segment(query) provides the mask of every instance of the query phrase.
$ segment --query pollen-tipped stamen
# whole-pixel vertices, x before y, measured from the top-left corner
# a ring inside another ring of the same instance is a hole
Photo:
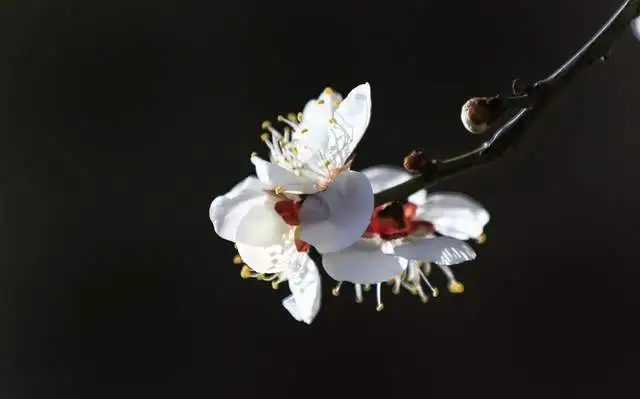
[[[381,287],[381,285],[383,284],[379,283],[377,284],[376,285],[376,292],[377,302],[376,311],[380,312],[381,311],[383,310],[384,306],[382,302]]]
[[[336,286],[333,288],[331,292],[333,296],[339,296],[340,292],[340,287],[341,289],[342,282],[338,282]]]

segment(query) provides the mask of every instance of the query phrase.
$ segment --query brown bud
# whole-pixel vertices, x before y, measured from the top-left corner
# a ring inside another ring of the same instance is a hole
[[[428,162],[427,158],[423,152],[419,150],[415,150],[405,157],[403,162],[403,166],[407,171],[411,173],[415,173],[419,172],[426,166]]]
[[[461,120],[465,128],[471,133],[476,134],[480,134],[486,131],[495,120],[501,115],[503,110],[502,103],[499,98],[476,97],[468,100],[463,106],[461,112]]]

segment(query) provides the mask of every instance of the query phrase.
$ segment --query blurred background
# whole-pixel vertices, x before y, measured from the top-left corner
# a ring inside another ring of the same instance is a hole
[[[518,148],[496,162],[442,183],[433,189],[466,192],[492,212],[485,245],[478,247],[479,259],[455,269],[467,288],[462,296],[445,293],[425,305],[405,291],[396,297],[386,288],[384,312],[376,313],[374,293],[359,306],[347,288],[337,299],[328,294],[333,283],[325,274],[323,308],[311,326],[294,321],[279,303],[289,288],[273,291],[267,283],[241,280],[233,246],[217,237],[207,216],[210,201],[252,172],[248,154],[264,150],[259,138],[261,121],[298,110],[327,85],[344,94],[365,80],[372,84],[373,114],[369,130],[358,151],[356,169],[378,164],[400,164],[405,154],[418,147],[439,158],[477,147],[485,138],[466,134],[459,121],[460,106],[471,96],[490,96],[509,89],[513,77],[531,81],[544,77],[571,56],[613,13],[621,1],[398,0],[393,2],[350,0],[317,2],[241,0],[221,3],[201,0],[54,1],[7,0],[0,3],[0,203],[0,396],[7,399],[76,398],[448,397],[603,397],[633,390],[638,368],[638,225],[640,221],[638,106],[640,99],[640,45],[628,31],[616,44],[610,60],[585,72],[530,129]]]

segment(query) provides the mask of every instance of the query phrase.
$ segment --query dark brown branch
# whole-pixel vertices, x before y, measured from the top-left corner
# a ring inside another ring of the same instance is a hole
[[[425,162],[420,171],[413,179],[376,194],[375,199],[376,205],[403,199],[417,191],[472,168],[483,165],[500,157],[517,143],[525,131],[548,106],[551,100],[584,70],[595,63],[606,60],[613,43],[625,30],[629,29],[631,23],[640,13],[640,0],[626,0],[609,20],[584,46],[563,65],[548,77],[531,86],[523,86],[520,81],[513,81],[514,96],[499,100],[503,112],[509,109],[520,109],[520,111],[495,131],[492,137],[476,149],[450,158]],[[494,101],[500,97],[492,97]]]

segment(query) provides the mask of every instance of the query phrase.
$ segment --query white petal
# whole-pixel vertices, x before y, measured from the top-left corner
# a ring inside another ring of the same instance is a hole
[[[256,193],[257,196],[263,193],[264,189],[268,188],[260,180],[253,176],[249,176],[235,186],[227,193],[224,195],[228,198],[232,198],[241,195],[245,192],[251,192]]]
[[[466,195],[454,193],[440,193],[429,195],[423,206],[419,207],[417,214],[417,218],[431,222],[440,234],[463,240],[479,237],[482,233],[485,225],[489,222],[490,217],[488,212],[477,202]]]
[[[342,129],[349,135],[347,147],[342,150],[344,157],[349,157],[363,136],[369,124],[371,115],[371,92],[369,83],[365,83],[360,85],[353,89],[341,103],[335,112],[334,117]]]
[[[287,247],[282,243],[264,247],[247,245],[245,244],[237,243],[236,248],[243,262],[249,266],[253,270],[258,273],[277,273],[282,272],[287,264],[287,255],[290,255],[292,249]]]
[[[273,188],[280,187],[287,192],[302,194],[311,194],[317,192],[314,181],[301,176],[299,176],[288,170],[254,155],[251,160],[255,167],[256,173],[261,182]]]
[[[298,253],[296,259],[289,267],[285,269],[285,275],[288,280],[292,295],[283,300],[283,305],[296,320],[310,324],[318,313],[321,302],[321,282],[319,272],[313,260],[306,254],[302,253]]]
[[[369,223],[373,212],[374,203],[373,192],[369,181],[364,174],[353,171],[344,171],[329,186],[327,190],[308,197],[302,204],[299,215],[300,221],[300,239],[315,247],[320,253],[336,252],[348,247],[359,240]]]
[[[331,119],[334,115],[336,109],[335,104],[339,104],[343,97],[338,92],[324,90],[317,99],[310,100],[306,105],[302,113],[302,120],[299,125],[300,128],[293,131],[292,136],[292,141],[299,147],[299,157],[302,162],[309,158],[309,153],[305,151],[305,147],[317,149],[323,149],[327,147],[328,143],[328,131]]]
[[[334,279],[338,281],[345,281],[360,284],[372,284],[386,281],[395,276],[399,275],[403,270],[402,266],[405,262],[397,257],[383,253],[379,245],[375,241],[363,239],[349,247],[339,252],[330,253],[323,256],[323,266],[329,275]]]
[[[426,238],[411,240],[405,240],[400,244],[394,247],[394,253],[408,260],[414,260],[438,264],[439,265],[449,266],[475,259],[476,255],[475,251],[465,242],[449,237],[435,237],[433,238]]]
[[[368,177],[373,188],[374,193],[377,193],[407,181],[411,179],[413,176],[402,168],[391,166],[383,166],[381,165],[368,168],[361,171],[363,173]],[[408,198],[408,201],[419,206],[424,204],[426,200],[427,194],[427,190],[420,190]]]
[[[216,233],[222,238],[234,242],[257,246],[267,246],[279,243],[282,239],[283,235],[289,232],[290,228],[275,211],[273,201],[264,192],[251,190],[233,190],[229,194],[216,197],[211,204],[209,214]]]

